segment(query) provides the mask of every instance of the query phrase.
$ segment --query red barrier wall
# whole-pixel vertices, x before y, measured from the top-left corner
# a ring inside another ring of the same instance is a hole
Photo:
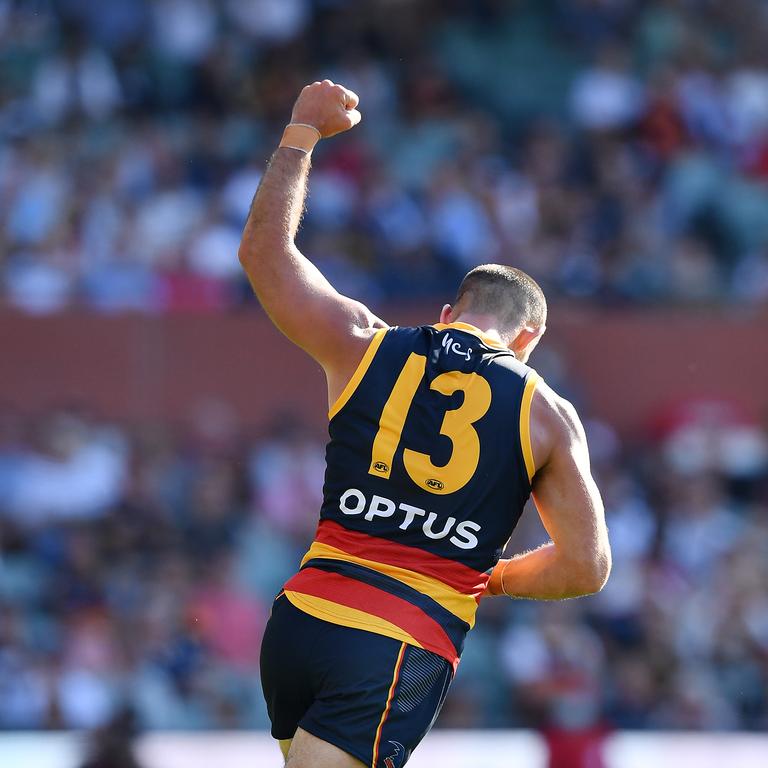
[[[324,418],[327,397],[320,368],[281,337],[257,310],[229,315],[107,316],[73,313],[40,319],[9,312],[0,312],[0,401],[30,412],[69,400],[86,401],[98,411],[121,418],[183,418],[190,408],[211,397],[228,401],[245,424],[259,426],[276,410],[289,408],[320,424]],[[697,395],[712,395],[731,399],[759,417],[768,414],[768,313],[698,311],[602,311],[554,306],[546,341],[564,357],[571,376],[586,397],[591,412],[608,420],[625,433],[640,427],[661,404]],[[424,312],[406,308],[393,308],[382,314],[389,322],[403,324],[434,321]]]

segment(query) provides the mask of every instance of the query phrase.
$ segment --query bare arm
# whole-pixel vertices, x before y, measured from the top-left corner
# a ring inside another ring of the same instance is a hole
[[[598,592],[607,580],[611,566],[611,554],[601,497],[591,474],[586,436],[574,408],[541,383],[534,396],[531,415],[533,447],[539,469],[534,478],[533,495],[541,520],[551,538],[550,542],[535,550],[500,562],[494,570],[487,594],[506,594],[510,596],[539,599],[562,599]]]
[[[334,400],[354,371],[374,330],[386,326],[361,303],[339,294],[319,271],[296,247],[295,240],[304,207],[312,153],[282,146],[272,157],[253,201],[240,246],[239,259],[261,304],[277,328],[322,365],[328,378],[330,401]],[[324,138],[355,126],[360,118],[356,94],[328,81],[305,87],[293,109],[292,122],[315,126]]]

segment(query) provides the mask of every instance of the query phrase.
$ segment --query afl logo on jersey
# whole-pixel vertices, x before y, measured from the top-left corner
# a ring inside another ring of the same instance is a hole
[[[437,479],[430,478],[425,481],[425,484],[430,488],[436,490],[444,490],[444,483]]]
[[[389,472],[389,466],[384,462],[380,461],[376,461],[373,465],[374,470],[381,473],[385,473]]]

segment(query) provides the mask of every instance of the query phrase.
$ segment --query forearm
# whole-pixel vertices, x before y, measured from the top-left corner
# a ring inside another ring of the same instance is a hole
[[[574,561],[563,556],[554,543],[550,542],[535,550],[515,556],[507,560],[500,560],[495,568],[485,595],[506,595],[510,597],[546,600],[556,600],[577,597],[599,591],[604,581],[596,574],[594,564]]]
[[[286,254],[300,256],[294,244],[304,207],[312,151],[319,139],[329,137],[353,127],[361,118],[357,110],[358,98],[356,94],[327,80],[304,87],[294,106],[290,122],[286,127],[278,149],[272,157],[254,198],[240,247],[240,259],[254,284],[254,269],[261,269],[270,258],[279,263]],[[318,276],[310,269],[309,280]]]
[[[308,154],[289,148],[279,148],[272,157],[254,198],[239,248],[239,258],[260,303],[277,327],[293,341],[312,353],[297,325],[303,325],[302,319],[295,316],[295,308],[300,304],[307,312],[313,299],[320,294],[331,295],[335,293],[321,272],[297,248],[294,241],[300,224],[306,197],[308,176],[311,162]]]
[[[311,163],[311,154],[288,148],[279,148],[272,156],[252,203],[243,234],[240,250],[241,260],[246,259],[244,266],[248,269],[257,265],[247,260],[257,258],[260,265],[271,259],[280,259],[280,250],[286,250],[292,247],[303,213],[307,188],[307,181]]]

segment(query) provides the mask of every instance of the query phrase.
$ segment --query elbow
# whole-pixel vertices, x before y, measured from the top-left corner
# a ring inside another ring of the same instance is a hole
[[[607,582],[611,571],[612,563],[610,549],[606,546],[605,548],[588,559],[582,561],[571,570],[570,588],[571,596],[575,597],[591,595],[600,592]]]
[[[252,264],[258,252],[258,248],[254,242],[247,242],[243,238],[238,249],[238,259],[242,267],[247,271],[248,267]]]
[[[252,232],[243,236],[238,249],[238,260],[247,273],[257,267],[263,269],[268,268],[271,262],[280,258],[285,258],[291,251],[290,245],[282,238],[267,231],[256,234]]]
[[[238,250],[238,258],[241,265],[245,268],[253,264],[264,254],[270,253],[270,249],[274,249],[276,244],[271,227],[263,224],[247,226],[242,235]]]
[[[266,244],[259,240],[253,238],[245,239],[244,237],[238,249],[238,259],[241,266],[249,278],[252,278],[259,274],[264,268],[264,262],[260,263],[262,254],[268,253]]]
[[[578,591],[579,596],[583,596],[592,595],[600,592],[606,584],[610,574],[610,564],[605,565],[601,564],[593,568],[579,580]]]

